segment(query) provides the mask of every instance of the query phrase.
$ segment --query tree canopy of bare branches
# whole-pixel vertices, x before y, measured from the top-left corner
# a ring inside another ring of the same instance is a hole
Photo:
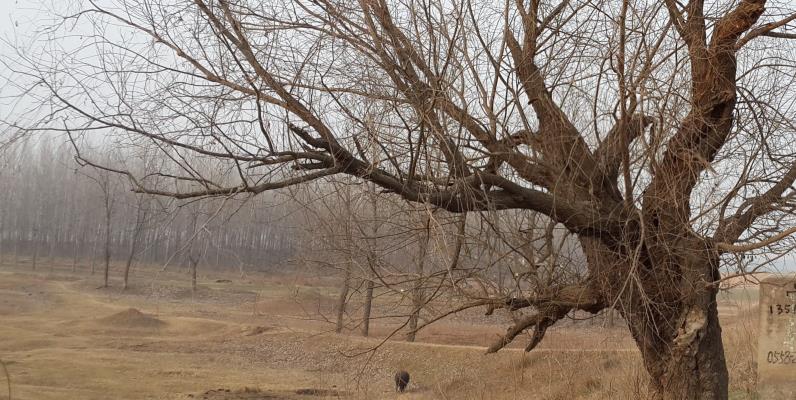
[[[59,24],[41,34],[43,52],[22,52],[9,66],[20,78],[28,103],[48,109],[9,123],[10,129],[68,132],[71,136],[100,135],[120,146],[159,149],[178,172],[153,179],[112,164],[83,159],[95,166],[127,175],[138,192],[184,198],[260,193],[340,174],[375,183],[381,192],[455,213],[516,211],[543,214],[576,237],[587,264],[579,279],[539,291],[525,291],[502,306],[533,311],[510,328],[497,350],[525,330],[533,329],[530,350],[543,338],[547,329],[573,309],[594,312],[613,307],[622,313],[641,352],[657,396],[673,399],[727,399],[727,376],[715,299],[721,270],[738,268],[734,253],[764,251],[778,255],[792,247],[794,192],[794,60],[791,28],[796,12],[791,3],[757,0],[717,2],[587,1],[355,0],[119,0],[111,4],[77,1]],[[201,160],[211,160],[226,174],[207,177]]]

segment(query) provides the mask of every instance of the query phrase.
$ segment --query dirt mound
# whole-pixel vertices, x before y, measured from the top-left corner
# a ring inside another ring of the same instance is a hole
[[[144,313],[134,308],[130,308],[126,310],[100,319],[99,320],[100,323],[109,327],[149,329],[164,327],[166,323],[155,317]]]
[[[244,336],[253,336],[257,335],[273,330],[273,327],[257,326],[245,326],[241,328],[241,331]]]

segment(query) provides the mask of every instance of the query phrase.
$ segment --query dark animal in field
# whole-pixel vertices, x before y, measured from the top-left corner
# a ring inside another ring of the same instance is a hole
[[[401,370],[395,374],[395,383],[397,392],[404,392],[404,391],[408,384],[410,379],[409,373],[405,371]]]

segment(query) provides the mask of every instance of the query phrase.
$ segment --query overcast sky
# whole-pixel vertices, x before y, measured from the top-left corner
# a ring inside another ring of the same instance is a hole
[[[5,39],[13,38],[15,31],[24,32],[30,32],[36,20],[42,17],[47,6],[46,2],[35,0],[0,0],[0,7],[2,18],[0,21],[0,32]]]

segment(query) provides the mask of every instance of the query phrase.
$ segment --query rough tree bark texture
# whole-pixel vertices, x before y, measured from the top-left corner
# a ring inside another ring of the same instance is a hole
[[[634,266],[633,276],[618,279],[613,271],[622,271],[629,267],[615,261],[628,258],[607,249],[600,242],[590,239],[582,240],[587,253],[591,274],[603,277],[594,281],[593,286],[606,299],[618,299],[617,308],[628,324],[631,333],[640,350],[644,364],[651,377],[651,385],[658,399],[727,399],[728,377],[716,305],[717,287],[713,285],[718,269],[717,253],[710,251],[700,239],[694,238],[683,243],[672,243],[665,259],[642,255]]]

